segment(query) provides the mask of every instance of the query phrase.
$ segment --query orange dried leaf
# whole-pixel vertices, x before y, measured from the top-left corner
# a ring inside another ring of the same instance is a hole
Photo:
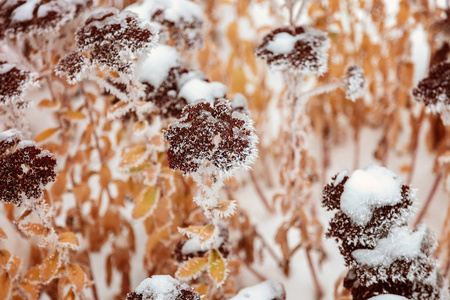
[[[102,165],[100,172],[100,180],[99,180],[101,187],[106,188],[110,182],[111,180],[111,172],[108,166],[104,165]]]
[[[138,145],[133,147],[126,149],[122,155],[121,164],[122,168],[124,166],[134,166],[139,163],[145,160],[145,156],[148,154],[147,149],[145,145]]]
[[[212,237],[214,233],[216,228],[214,225],[210,224],[208,225],[206,225],[201,232],[200,231],[199,238],[200,242],[204,242],[208,240]]]
[[[40,101],[38,105],[39,107],[48,108],[54,108],[58,106],[60,104],[56,101],[53,101],[49,99],[44,99]]]
[[[140,121],[135,123],[133,127],[134,132],[140,132],[144,131],[147,127],[147,121],[143,120],[145,121]]]
[[[209,253],[208,266],[208,272],[211,279],[215,282],[217,286],[219,286],[223,284],[226,278],[226,263],[220,252],[216,249],[211,249]]]
[[[39,288],[38,284],[34,284],[27,281],[24,281],[20,283],[20,287],[24,290],[27,295],[29,300],[37,300],[39,295]]]
[[[208,286],[207,284],[203,283],[202,284],[194,285],[193,287],[194,291],[198,293],[202,296],[206,296],[208,292],[209,287]]]
[[[163,240],[169,236],[169,228],[166,226],[154,232],[148,237],[146,244],[146,249],[147,253],[151,252],[152,250],[159,241]]]
[[[35,266],[30,269],[24,277],[24,281],[25,280],[29,282],[39,283],[40,279],[40,268],[37,266]]]
[[[34,139],[36,143],[42,142],[43,141],[53,136],[59,129],[60,128],[56,127],[54,128],[49,128],[43,131],[37,135]]]
[[[1,273],[0,278],[0,298],[1,300],[5,299],[9,299],[9,297],[11,286],[11,278],[8,273],[8,272],[5,271]]]
[[[157,201],[158,201],[159,197],[159,190],[156,186],[154,187],[150,187],[143,191],[138,198],[133,209],[132,214],[133,218],[138,219],[146,216],[150,214],[154,208]]]
[[[0,228],[0,239],[7,239],[7,235],[6,234],[2,228]]]
[[[182,279],[191,279],[197,277],[198,273],[202,271],[206,265],[207,265],[208,261],[206,257],[196,257],[191,259],[190,259],[181,265],[180,267],[175,274],[177,278]]]
[[[43,235],[45,231],[45,227],[43,224],[39,223],[28,223],[24,224],[20,224],[19,227],[19,228],[26,233],[28,236],[39,235]]]
[[[21,258],[18,257],[13,255],[9,261],[9,268],[8,272],[11,278],[15,278],[21,266],[22,261]]]
[[[78,246],[79,244],[77,236],[74,233],[70,232],[63,232],[65,233],[61,233],[58,238],[58,242],[64,244],[69,244],[74,246]]]
[[[85,274],[81,267],[76,264],[71,263],[66,266],[66,270],[70,281],[75,288],[76,293],[81,293],[82,290],[84,286],[85,280]]]
[[[54,251],[53,253],[48,256],[40,266],[40,280],[44,283],[49,282],[57,273],[58,269],[60,265],[60,255],[58,251]]]
[[[0,267],[5,268],[11,256],[10,252],[4,249],[2,250],[0,250]]]
[[[79,120],[87,118],[85,117],[87,116],[83,113],[79,111],[70,110],[63,113],[62,116],[70,120]]]

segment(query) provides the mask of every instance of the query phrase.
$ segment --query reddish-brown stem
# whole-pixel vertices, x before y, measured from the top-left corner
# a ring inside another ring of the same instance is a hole
[[[323,295],[323,291],[320,283],[311,257],[310,252],[311,249],[308,247],[306,250],[306,254],[308,263],[313,279],[316,290],[316,298],[317,300],[322,299]]]
[[[414,227],[416,227],[421,221],[425,215],[429,207],[438,188],[441,180],[442,178],[443,177],[441,172],[437,174],[432,187],[429,193],[425,203],[421,210],[420,211],[416,220],[414,223]]]
[[[256,191],[261,201],[269,212],[273,214],[274,210],[272,206],[270,205],[268,200],[265,196],[264,192],[263,192],[255,175],[253,170],[252,170],[248,173],[250,173],[250,177],[252,181]]]
[[[247,260],[242,260],[249,271],[256,277],[261,281],[266,281],[267,279],[267,278],[254,269],[251,265]]]
[[[253,226],[254,235],[259,238],[263,246],[277,263],[278,263],[279,266],[283,266],[282,259],[279,258],[275,252],[268,244],[265,240],[257,231],[255,226]]]
[[[322,140],[322,169],[321,184],[323,187],[326,183],[327,179],[327,172],[329,165],[330,161],[329,142],[325,136]]]
[[[359,128],[355,128],[354,137],[354,154],[353,169],[356,170],[359,168],[360,152],[360,132]]]
[[[409,185],[411,184],[416,164],[418,151],[419,139],[420,135],[420,131],[423,121],[425,114],[425,109],[422,108],[421,113],[416,123],[417,125],[415,135],[416,137],[414,141],[413,148],[413,152],[412,154],[410,168],[406,184]]]

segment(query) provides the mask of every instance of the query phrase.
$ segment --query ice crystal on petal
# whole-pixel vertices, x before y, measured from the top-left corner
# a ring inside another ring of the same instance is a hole
[[[201,298],[199,294],[186,284],[180,282],[172,277],[168,275],[155,275],[151,277],[146,279],[139,284],[135,291],[128,294],[126,299],[129,300],[200,300]]]
[[[228,300],[286,300],[286,295],[285,290],[282,284],[275,282],[269,281],[265,281],[256,285],[249,287],[240,290],[238,294],[230,299]]]
[[[346,98],[354,102],[357,98],[361,98],[363,95],[365,85],[365,81],[364,72],[362,68],[358,66],[352,66],[347,68],[344,80],[345,85],[344,90],[346,94]]]
[[[169,127],[164,133],[164,137],[169,143],[168,155],[169,166],[174,169],[178,169],[186,173],[192,173],[230,175],[239,167],[247,168],[257,154],[256,146],[257,140],[252,121],[245,115],[238,112],[233,112],[229,101],[225,99],[220,99],[212,103],[202,100],[197,101],[186,106],[183,110],[179,119],[171,123]]]
[[[204,15],[201,7],[195,2],[187,0],[145,0],[141,3],[134,4],[126,8],[127,10],[135,12],[139,15],[139,17],[145,20],[159,23],[164,31],[174,40],[177,46],[191,48],[200,48],[203,44],[202,28],[204,21]]]
[[[329,40],[326,33],[306,26],[299,26],[294,29],[288,27],[276,29],[264,37],[263,41],[256,51],[256,55],[260,58],[265,60],[271,69],[278,70],[288,70],[293,72],[307,74],[322,74],[326,72],[327,68],[328,50],[330,46]]]
[[[442,113],[450,109],[450,62],[444,62],[432,67],[427,77],[421,80],[418,85],[413,91],[413,94],[416,100],[424,102],[428,110],[435,113]]]
[[[0,60],[0,105],[2,105],[14,102],[15,103],[23,101],[23,97],[26,90],[29,86],[37,83],[37,76],[36,74],[22,69],[18,66],[14,64],[11,64],[4,60]]]
[[[23,140],[21,134],[18,130],[13,129],[0,133],[0,200],[4,202],[11,202],[18,205],[27,200],[39,200],[42,196],[44,187],[56,179],[56,174],[55,169],[56,165],[56,161],[48,151],[39,149],[33,141]]]

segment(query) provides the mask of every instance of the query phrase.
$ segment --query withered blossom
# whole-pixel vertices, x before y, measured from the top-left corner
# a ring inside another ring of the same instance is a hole
[[[56,180],[56,171],[55,173],[56,162],[51,153],[45,150],[39,149],[33,141],[23,140],[21,134],[18,130],[12,129],[0,133],[0,201],[12,203],[18,205],[27,200],[38,200],[42,197],[44,186]]]
[[[200,100],[186,106],[183,110],[179,119],[171,123],[164,133],[164,137],[169,143],[168,155],[169,165],[172,169],[178,169],[186,173],[230,174],[239,167],[247,168],[256,155],[256,147],[257,139],[252,122],[247,116],[238,112],[233,112],[229,101],[225,99],[219,99],[212,103]]]
[[[23,97],[26,90],[29,86],[37,83],[37,74],[24,70],[15,64],[11,64],[4,60],[0,60],[0,105],[4,105],[10,103],[15,103],[23,101]]]
[[[256,50],[257,57],[265,60],[270,68],[276,70],[288,70],[296,73],[309,74],[316,74],[320,75],[326,72],[327,68],[328,51],[330,43],[326,33],[306,26],[299,26],[294,29],[290,27],[277,28],[265,36],[261,44]]]
[[[358,98],[361,98],[363,95],[365,84],[364,70],[360,67],[356,65],[347,68],[346,71],[344,81],[345,84],[344,89],[347,99],[354,101]]]
[[[68,83],[70,84],[74,84],[79,81],[88,68],[88,61],[79,51],[74,51],[69,53],[60,60],[55,70],[55,74],[62,77],[65,76]]]

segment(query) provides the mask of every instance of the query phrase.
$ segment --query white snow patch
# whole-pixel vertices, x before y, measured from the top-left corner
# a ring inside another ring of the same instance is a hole
[[[383,167],[375,166],[370,166],[363,170],[357,170],[353,172],[351,176],[344,185],[344,191],[341,197],[341,209],[347,216],[351,218],[353,222],[359,226],[364,226],[371,220],[373,211],[376,208],[388,205],[394,205],[400,202],[402,198],[401,193],[402,181],[397,174]]]
[[[297,38],[286,32],[282,32],[277,34],[276,34],[273,39],[273,40],[268,43],[266,48],[267,50],[272,52],[273,53],[284,54],[288,54],[292,52],[297,41]]]
[[[15,9],[12,14],[12,18],[13,22],[22,22],[30,20],[33,18],[33,12],[36,6],[39,2],[39,0],[31,0],[27,1],[23,4]]]
[[[135,290],[136,294],[141,294],[143,299],[166,300],[175,300],[180,293],[179,289],[180,287],[189,289],[189,287],[185,284],[180,285],[178,281],[172,277],[168,275],[155,275],[150,278],[148,278],[141,282]]]
[[[160,44],[150,52],[152,53],[144,60],[140,70],[139,79],[142,82],[147,82],[156,88],[158,88],[166,78],[171,68],[176,67],[180,65],[180,56],[176,49],[172,47]]]
[[[199,78],[192,78],[184,83],[181,88],[179,92],[179,97],[184,98],[188,103],[192,103],[200,99],[204,99],[211,103],[216,99],[225,97],[227,91],[227,87],[223,84],[219,82],[208,82]]]
[[[368,300],[408,300],[408,299],[402,296],[390,294],[384,294],[386,295],[381,295],[374,297],[373,297]]]
[[[270,281],[266,281],[261,283],[254,286],[248,287],[243,289],[234,297],[228,300],[270,300],[282,297],[285,293],[284,288],[280,283]]]

